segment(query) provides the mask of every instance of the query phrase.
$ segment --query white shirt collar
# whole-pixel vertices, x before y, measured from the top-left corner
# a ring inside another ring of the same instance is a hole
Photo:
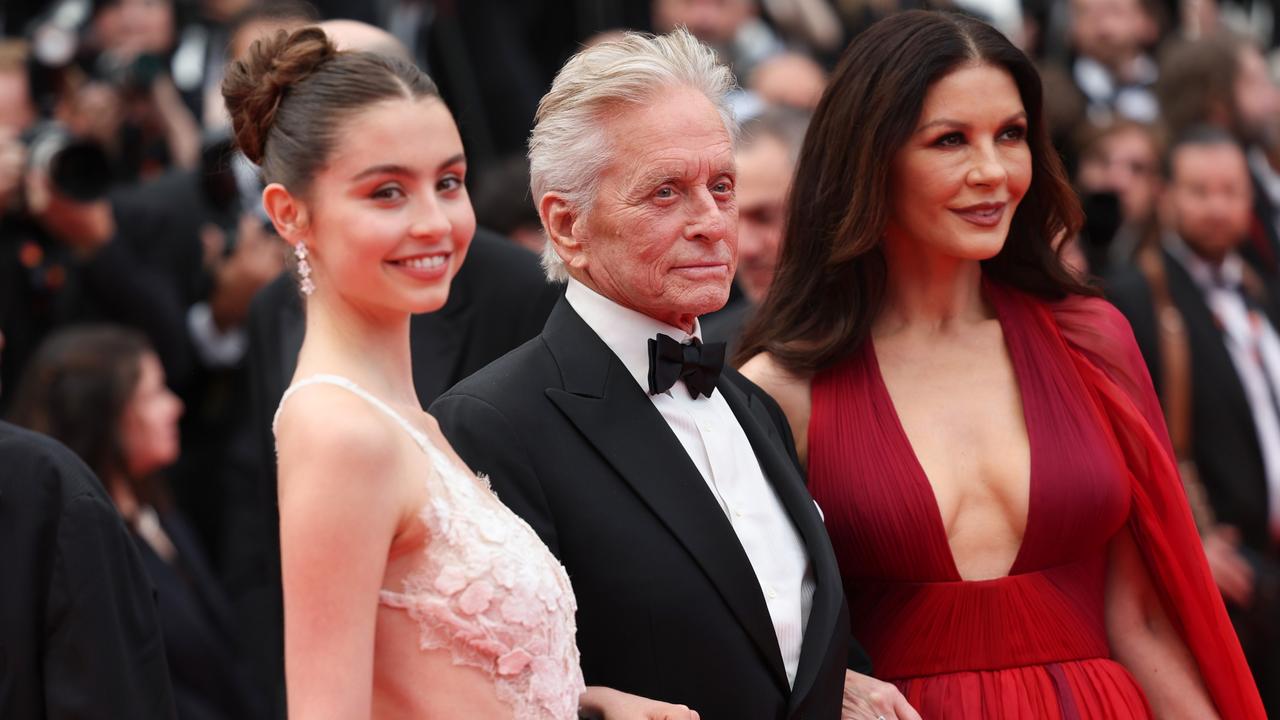
[[[1248,161],[1255,177],[1259,180],[1273,205],[1280,201],[1280,175],[1272,166],[1264,150],[1260,147],[1254,146],[1248,150]]]
[[[1238,287],[1243,283],[1244,263],[1240,255],[1234,251],[1227,254],[1219,267],[1215,269],[1213,265],[1196,254],[1181,237],[1174,233],[1167,233],[1163,240],[1164,245],[1170,253],[1187,271],[1202,290],[1206,291],[1228,287]],[[1215,281],[1215,273],[1222,282]]]
[[[682,343],[691,338],[701,339],[700,322],[695,319],[693,332],[689,333],[619,304],[601,295],[575,279],[570,278],[567,284],[565,296],[567,302],[620,360],[643,390],[647,393],[649,388],[648,380],[649,366],[648,341],[659,333],[663,333]]]

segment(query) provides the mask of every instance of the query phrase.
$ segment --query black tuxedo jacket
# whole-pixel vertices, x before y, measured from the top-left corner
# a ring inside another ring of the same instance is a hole
[[[1227,349],[1222,333],[1199,287],[1178,261],[1165,252],[1163,259],[1171,299],[1183,316],[1190,346],[1192,397],[1191,453],[1217,519],[1240,529],[1245,544],[1263,553],[1270,550],[1268,526],[1268,489],[1261,450],[1245,391]],[[1158,390],[1163,382],[1155,313],[1147,281],[1138,271],[1130,269],[1112,277],[1108,283],[1108,297],[1128,319]],[[1264,308],[1274,325],[1280,316],[1270,307]]]
[[[1253,217],[1247,240],[1240,249],[1242,256],[1252,264],[1255,269],[1271,282],[1280,278],[1280,235],[1276,224],[1277,210],[1262,180],[1256,173],[1251,171],[1254,202]]]
[[[849,623],[838,568],[821,519],[797,469],[784,416],[773,400],[736,372],[727,369],[717,385],[750,440],[763,469],[803,539],[812,563],[816,587],[793,691],[789,688],[774,630],[757,578],[726,517],[679,441],[623,364],[562,298],[539,336],[451,389],[430,407],[453,447],[474,470],[488,474],[499,497],[529,523],[567,568],[578,602],[578,639],[586,682],[692,707],[705,719],[838,718],[849,643]]]
[[[0,615],[0,719],[172,719],[176,714],[154,589],[126,527],[97,478],[70,450],[49,438],[0,422]]]
[[[143,538],[134,535],[135,542],[147,573],[155,585],[159,615],[178,714],[184,720],[259,720],[270,716],[265,691],[254,686],[241,662],[237,641],[241,640],[223,590],[205,559],[196,535],[179,514],[163,511],[159,517],[164,530],[176,550],[174,561],[163,559]]]

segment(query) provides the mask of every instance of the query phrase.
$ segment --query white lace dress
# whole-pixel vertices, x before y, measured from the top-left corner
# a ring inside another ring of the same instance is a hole
[[[420,626],[419,646],[424,650],[450,649],[454,663],[479,668],[492,677],[498,698],[513,708],[513,717],[519,720],[576,718],[579,698],[584,688],[575,639],[575,600],[566,571],[526,523],[497,500],[485,481],[460,469],[421,432],[388,405],[342,376],[315,375],[292,385],[281,398],[281,409],[290,396],[308,385],[325,384],[341,387],[363,398],[402,427],[429,458],[434,471],[424,477],[428,499],[419,514],[428,534],[418,566],[405,577],[401,590],[380,590],[380,604],[407,612]]]

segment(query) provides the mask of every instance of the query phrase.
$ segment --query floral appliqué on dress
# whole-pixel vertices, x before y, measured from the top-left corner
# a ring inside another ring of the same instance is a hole
[[[401,591],[381,590],[380,603],[406,611],[420,626],[419,646],[424,650],[449,649],[455,664],[477,667],[492,676],[499,699],[512,707],[516,720],[577,718],[578,701],[584,687],[576,644],[576,603],[566,571],[533,530],[493,495],[486,480],[463,471],[429,441],[424,434],[380,400],[340,376],[317,375],[293,385],[284,397],[306,384],[321,383],[340,385],[369,401],[398,422],[429,457],[435,470],[426,480],[428,499],[419,514],[429,534],[419,565],[405,577]]]

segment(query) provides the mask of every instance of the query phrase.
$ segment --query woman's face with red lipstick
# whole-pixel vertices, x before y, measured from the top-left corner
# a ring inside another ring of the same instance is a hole
[[[1027,116],[1017,86],[1008,71],[986,63],[962,65],[937,81],[927,93],[916,129],[894,158],[891,181],[892,210],[885,234],[888,242],[908,244],[920,252],[945,254],[961,260],[983,260],[995,256],[1005,244],[1016,207],[1031,185],[1032,158],[1027,139]]]

